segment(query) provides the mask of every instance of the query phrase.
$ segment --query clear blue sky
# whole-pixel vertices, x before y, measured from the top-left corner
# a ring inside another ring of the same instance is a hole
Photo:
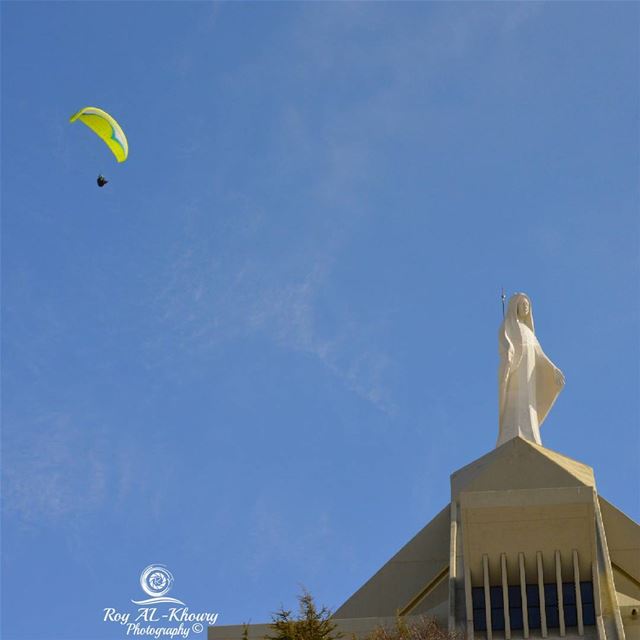
[[[600,493],[633,518],[639,519],[640,383],[638,128],[639,96],[638,3],[326,3],[2,2],[2,37],[3,639],[89,640],[124,637],[101,622],[103,606],[126,607],[141,594],[137,576],[151,562],[166,563],[176,579],[173,594],[195,609],[219,611],[219,624],[265,621],[280,604],[291,605],[303,584],[324,604],[336,608],[449,501],[449,474],[492,449],[497,436],[497,331],[501,318],[499,288],[530,294],[538,336],[548,356],[564,371],[568,383],[542,430],[544,445],[594,467]],[[84,125],[67,123],[70,115],[87,104],[101,107],[116,115],[130,139],[130,159],[120,166]],[[112,181],[102,190],[94,182],[99,171]]]

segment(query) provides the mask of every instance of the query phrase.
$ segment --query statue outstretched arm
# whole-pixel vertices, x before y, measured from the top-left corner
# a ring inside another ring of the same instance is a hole
[[[543,423],[565,384],[565,378],[563,373],[544,353],[539,346],[537,350],[536,367],[536,394],[537,404],[536,408],[538,416],[539,426]]]

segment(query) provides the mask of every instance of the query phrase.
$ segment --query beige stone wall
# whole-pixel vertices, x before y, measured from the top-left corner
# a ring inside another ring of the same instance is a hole
[[[422,593],[442,572],[447,570],[449,561],[449,507],[446,507],[370,579],[347,600],[334,614],[334,618],[393,617],[400,610],[405,609],[409,603]],[[435,584],[434,593],[426,594],[429,600],[419,603],[422,610],[436,607],[448,598],[448,591]]]

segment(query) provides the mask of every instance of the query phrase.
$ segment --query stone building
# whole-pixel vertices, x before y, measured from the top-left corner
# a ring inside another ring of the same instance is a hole
[[[396,616],[433,616],[444,626],[465,632],[468,638],[496,639],[581,637],[605,640],[640,640],[640,526],[598,494],[592,468],[518,436],[451,475],[451,502],[334,613],[333,619],[343,633],[362,635],[379,624],[393,624]],[[241,638],[242,626],[210,627],[208,640],[233,640]],[[259,638],[268,632],[268,624],[250,626],[250,638]]]
[[[640,640],[640,526],[598,494],[592,468],[541,445],[539,428],[564,385],[563,373],[544,355],[535,335],[530,301],[526,294],[514,294],[500,332],[500,429],[497,448],[452,474],[450,502],[334,613],[333,619],[346,637],[364,635],[378,625],[394,625],[397,616],[433,616],[446,628],[460,632],[470,640],[503,640],[535,638],[586,638],[596,640]],[[209,627],[209,640],[235,640],[241,638],[242,626]],[[250,626],[249,638],[262,638],[269,630],[267,624]]]

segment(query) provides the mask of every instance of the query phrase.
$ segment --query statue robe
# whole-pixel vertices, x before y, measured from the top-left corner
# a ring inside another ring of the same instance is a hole
[[[535,335],[531,316],[524,322],[517,317],[517,300],[513,306],[510,302],[509,314],[501,328],[499,386],[499,433],[496,447],[517,436],[541,445],[540,428],[563,387],[562,377],[556,375],[557,368],[544,353]]]

